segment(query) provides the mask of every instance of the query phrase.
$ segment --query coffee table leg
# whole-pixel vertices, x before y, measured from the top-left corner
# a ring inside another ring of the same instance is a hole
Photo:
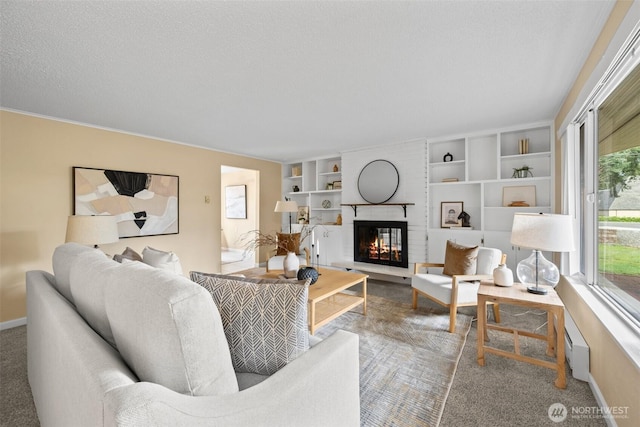
[[[477,316],[477,361],[480,366],[485,366],[484,349],[484,338],[485,334],[486,314],[486,301],[483,296],[479,295],[478,297]]]
[[[315,306],[315,302],[311,302],[309,305],[309,324],[310,334],[314,336],[315,330],[315,326],[316,322],[315,315],[315,311],[316,307]]]
[[[367,311],[367,279],[366,276],[363,280],[362,284],[363,298],[364,299],[363,304],[363,315],[365,315],[366,317]]]

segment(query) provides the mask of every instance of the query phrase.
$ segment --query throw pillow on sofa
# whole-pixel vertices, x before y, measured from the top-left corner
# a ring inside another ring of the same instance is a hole
[[[142,261],[146,264],[182,275],[183,273],[182,267],[178,256],[172,252],[168,252],[152,248],[148,246],[142,250]]]
[[[190,272],[191,279],[202,286],[210,292],[222,318],[223,327],[230,348],[232,361],[235,371],[271,375],[309,349],[309,338],[307,320],[307,305],[309,281],[288,281],[251,279],[222,275]]]
[[[142,262],[143,260],[142,256],[139,254],[134,250],[129,247],[126,247],[122,254],[115,254],[113,257],[114,260],[120,263],[127,260],[132,261],[138,261]]]

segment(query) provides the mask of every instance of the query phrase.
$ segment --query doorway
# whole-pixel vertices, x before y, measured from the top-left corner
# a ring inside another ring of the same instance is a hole
[[[224,275],[255,267],[256,263],[256,256],[255,252],[246,248],[247,237],[252,231],[259,229],[259,171],[255,170],[222,165],[221,172],[221,271]]]

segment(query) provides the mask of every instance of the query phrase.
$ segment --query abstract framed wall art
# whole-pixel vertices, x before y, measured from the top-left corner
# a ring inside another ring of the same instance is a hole
[[[174,175],[165,175],[92,168],[73,167],[74,215],[112,215],[116,217],[120,238],[172,234],[179,234],[179,177]]]
[[[246,187],[246,185],[231,185],[225,187],[225,208],[226,218],[233,219],[247,219]]]

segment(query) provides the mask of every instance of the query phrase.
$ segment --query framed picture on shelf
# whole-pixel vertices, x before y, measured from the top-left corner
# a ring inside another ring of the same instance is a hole
[[[309,222],[309,206],[300,206],[298,207],[297,218],[296,217],[297,221],[299,224],[308,224]]]
[[[445,202],[441,202],[441,228],[447,228],[461,226],[463,221],[457,217],[463,212],[463,202],[459,201],[447,201]]]
[[[503,207],[523,207],[536,206],[536,185],[531,185],[529,186],[511,186],[503,187],[503,199],[502,203]]]

